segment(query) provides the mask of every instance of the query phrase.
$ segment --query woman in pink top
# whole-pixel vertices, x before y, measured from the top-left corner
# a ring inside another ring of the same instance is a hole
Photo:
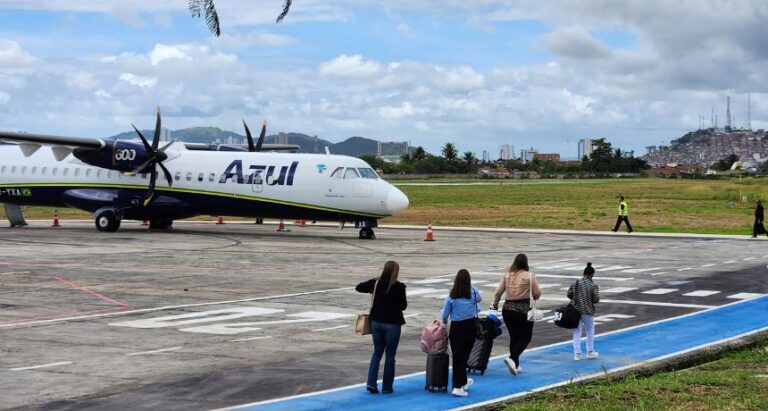
[[[510,356],[504,360],[511,373],[515,375],[522,371],[519,358],[522,353],[531,341],[534,322],[527,320],[527,313],[531,307],[529,299],[531,294],[536,301],[541,297],[541,291],[535,276],[529,272],[528,260],[526,254],[518,254],[508,271],[501,279],[495,293],[492,308],[497,311],[501,296],[505,293],[505,300],[502,311],[503,318],[510,336]]]

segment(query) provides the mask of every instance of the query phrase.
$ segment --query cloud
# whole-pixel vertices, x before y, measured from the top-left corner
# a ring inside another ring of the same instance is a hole
[[[541,38],[542,43],[554,53],[565,57],[577,59],[600,59],[610,56],[610,50],[596,40],[582,27],[573,26],[564,28],[548,33]]]
[[[412,33],[409,25],[405,23],[401,23],[396,26],[396,30],[402,34],[407,37],[410,37]]]
[[[253,47],[280,47],[290,45],[296,43],[296,39],[290,36],[276,34],[268,32],[258,31],[254,31],[243,34],[230,34],[225,32],[219,37],[211,40],[210,43],[213,46],[219,46],[237,49],[241,49]]]
[[[20,45],[16,41],[0,39],[0,68],[4,69],[28,67],[36,63],[38,60],[22,49]]]
[[[348,56],[343,54],[330,61],[320,65],[320,72],[322,75],[342,77],[370,77],[379,73],[382,68],[380,63],[375,61],[370,60],[364,61],[359,54]]]
[[[156,66],[164,60],[179,59],[191,61],[191,57],[187,54],[192,50],[193,47],[189,45],[177,45],[171,46],[163,44],[156,44],[154,48],[150,53],[150,60],[152,65]]]
[[[0,105],[2,105],[6,104],[10,101],[11,97],[8,93],[0,91]]]
[[[157,83],[157,78],[153,78],[140,76],[130,73],[123,73],[119,75],[119,79],[124,81],[134,86],[142,88],[150,88],[154,87]]]

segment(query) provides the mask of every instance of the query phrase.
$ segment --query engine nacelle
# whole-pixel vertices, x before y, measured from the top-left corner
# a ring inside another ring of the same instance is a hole
[[[88,149],[78,148],[73,151],[73,155],[77,158],[86,163],[98,167],[126,172],[132,171],[144,163],[150,158],[144,145],[141,143],[126,141],[116,140],[105,142],[105,146],[99,149]]]

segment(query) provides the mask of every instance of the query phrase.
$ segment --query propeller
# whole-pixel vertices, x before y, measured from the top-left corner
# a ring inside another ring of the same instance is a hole
[[[245,120],[243,119],[243,123],[245,130],[248,143],[248,151],[251,152],[261,151],[262,146],[265,138],[266,130],[266,120],[264,120],[259,138],[254,146],[253,139],[249,128]]]
[[[131,124],[144,145],[148,155],[148,160],[132,171],[132,175],[138,173],[147,168],[151,168],[150,175],[150,180],[148,192],[143,205],[147,206],[152,199],[154,194],[157,176],[158,172],[155,166],[159,166],[163,172],[169,186],[172,186],[172,175],[162,162],[168,158],[164,151],[174,142],[170,142],[158,150],[161,128],[160,108],[158,106],[156,124],[152,144],[150,145],[139,129],[135,125]]]

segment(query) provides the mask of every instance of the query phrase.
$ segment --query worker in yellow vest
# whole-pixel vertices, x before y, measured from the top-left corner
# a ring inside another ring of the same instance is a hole
[[[622,221],[624,221],[626,224],[628,232],[631,233],[633,230],[628,218],[629,214],[628,204],[625,200],[624,196],[620,196],[620,202],[618,212],[618,218],[615,226],[612,231],[616,233],[619,229]]]

